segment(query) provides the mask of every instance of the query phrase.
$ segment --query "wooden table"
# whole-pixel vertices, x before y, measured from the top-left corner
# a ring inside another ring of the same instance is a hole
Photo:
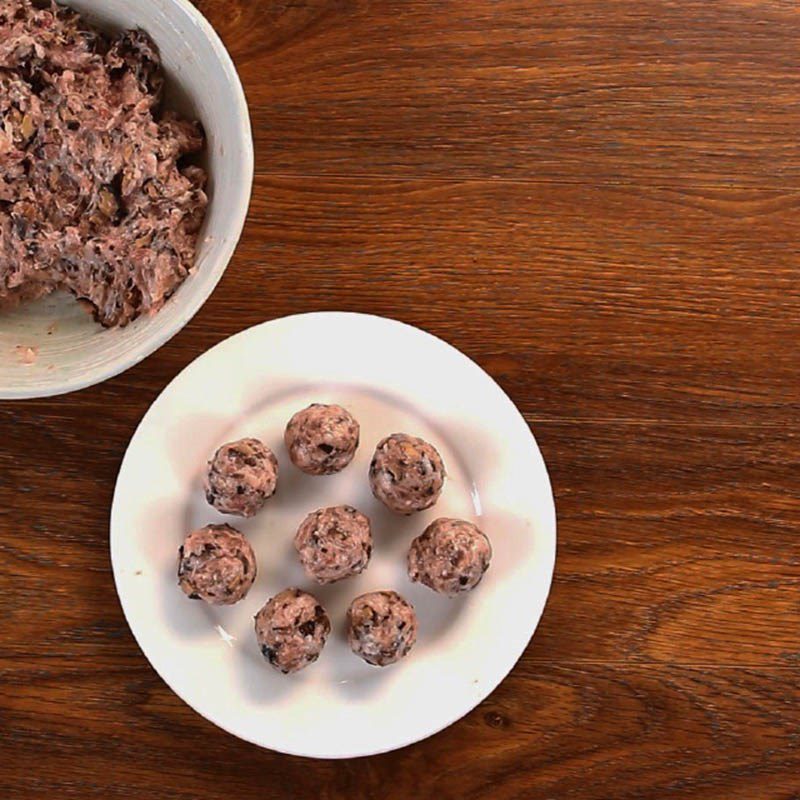
[[[257,150],[257,176],[250,218],[237,254],[215,295],[182,334],[126,375],[70,397],[0,405],[0,787],[3,798],[286,798],[490,798],[494,800],[785,799],[800,797],[800,460],[798,453],[798,208],[800,204],[800,14],[787,0],[205,0],[199,3],[231,49],[250,98]],[[179,701],[153,672],[133,641],[116,600],[108,556],[108,514],[117,468],[137,422],[170,378],[208,347],[254,323],[296,311],[347,309],[395,316],[447,338],[497,378],[530,421],[551,470],[559,516],[559,555],[552,595],[536,635],[509,679],[466,718],[424,743],[368,760],[317,762],[262,751],[216,729]]]

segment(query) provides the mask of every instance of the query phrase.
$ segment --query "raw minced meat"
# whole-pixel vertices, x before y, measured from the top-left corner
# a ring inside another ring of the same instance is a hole
[[[294,539],[294,544],[306,574],[320,584],[332,583],[361,573],[367,568],[372,552],[372,537],[369,519],[353,507],[347,505],[320,509],[309,514],[300,525]]]
[[[415,611],[412,605],[395,591],[377,591],[361,595],[353,600],[347,611],[347,630],[348,642],[353,652],[371,665],[383,667],[396,662],[407,655],[417,640],[418,623]]]
[[[28,0],[0,0],[0,307],[8,307],[64,288],[86,303],[103,326],[123,326],[141,314],[157,312],[193,269],[198,235],[206,211],[205,174],[198,166],[183,166],[182,157],[201,150],[205,141],[199,124],[160,111],[163,77],[158,49],[144,31],[130,31],[109,37],[91,27],[75,12],[52,3],[43,7]]]
[[[207,501],[220,512],[243,517],[253,517],[276,491],[278,474],[278,462],[273,452],[258,439],[248,437],[222,445],[217,451],[209,463],[204,486]]]
[[[492,547],[486,535],[472,523],[460,519],[440,518],[431,523],[412,543],[407,556],[408,574],[412,582],[419,582],[439,593],[452,597],[475,588],[480,582],[489,566],[492,555]]]
[[[258,644],[265,659],[277,670],[285,674],[297,672],[317,660],[326,642],[331,629],[330,621],[324,609],[313,595],[293,587],[279,593],[268,601],[255,616],[255,631]]]
[[[440,455],[434,446],[420,438],[397,432],[385,438],[377,445],[369,470],[369,480],[373,495],[394,512],[407,515],[430,508],[437,502],[443,488],[446,475],[445,468]]]
[[[254,551],[244,535],[230,525],[206,525],[190,533],[179,550],[178,565],[178,582],[183,592],[193,599],[201,599],[213,605],[231,605],[244,598],[252,586],[257,574],[257,566]]]
[[[359,445],[360,427],[354,417],[344,407],[337,405],[326,405],[315,403],[295,414],[287,425],[284,440],[292,462],[301,470],[312,475],[329,475],[341,471],[351,462]]]

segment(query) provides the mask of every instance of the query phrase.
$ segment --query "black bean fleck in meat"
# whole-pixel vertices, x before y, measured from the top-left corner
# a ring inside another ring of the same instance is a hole
[[[265,643],[261,648],[262,655],[269,660],[271,664],[274,664],[276,659],[276,650]]]
[[[463,586],[465,586],[468,582],[468,577],[463,575],[459,577],[459,584]]]
[[[318,445],[318,449],[322,450],[325,454],[330,454],[334,451],[334,447],[331,445],[326,443],[322,443]]]
[[[298,631],[305,637],[311,636],[315,633],[316,624],[314,620],[309,620],[300,625]]]

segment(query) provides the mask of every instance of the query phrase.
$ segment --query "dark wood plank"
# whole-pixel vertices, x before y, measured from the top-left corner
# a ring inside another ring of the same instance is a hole
[[[199,317],[170,344],[141,365],[103,388],[122,400],[146,384],[149,400],[186,363],[226,336],[264,319],[312,310],[350,310],[389,315],[423,327],[457,345],[498,379],[530,419],[565,419],[791,425],[798,419],[797,355],[787,344],[796,336],[796,310],[800,298],[795,247],[799,196],[796,192],[675,190],[465,181],[461,182],[262,178],[257,181],[251,214],[243,241],[223,281]],[[143,399],[136,409],[140,415],[148,405]]]
[[[791,800],[800,792],[800,757],[796,746],[800,672],[797,666],[763,669],[602,665],[534,665],[524,660],[488,700],[459,723],[421,745],[365,760],[325,762],[274,755],[231,738],[190,711],[145,667],[101,671],[89,661],[81,668],[67,670],[55,663],[38,671],[5,672],[4,742],[15,752],[11,773],[20,798],[136,797],[140,800],[162,800],[166,793],[177,800],[227,800],[232,796],[371,800],[375,798],[440,797],[444,800],[491,797],[503,800],[564,798],[634,800],[657,797],[661,800],[751,800],[755,797]]]
[[[532,646],[532,656],[536,661],[651,662],[690,665],[792,665],[800,663],[800,557],[794,536],[800,522],[800,487],[795,475],[798,463],[797,438],[780,429],[750,427],[636,426],[605,423],[590,425],[536,423],[534,427],[554,481],[559,522],[559,547],[556,578],[545,615]]]
[[[256,135],[259,170],[292,174],[504,177],[577,181],[631,181],[648,184],[794,188],[800,177],[796,60],[800,23],[792,3],[763,0],[631,0],[559,2],[555,0],[415,0],[305,0],[301,2],[262,3],[251,0],[201,0],[197,3],[216,25],[238,62],[250,100]]]
[[[645,189],[633,186],[530,185],[513,182],[466,181],[460,182],[263,178],[258,179],[247,232],[229,273],[206,308],[205,317],[180,338],[180,350],[196,345],[196,352],[249,321],[318,309],[362,311],[398,317],[450,340],[500,379],[522,411],[537,419],[605,419],[786,424],[800,416],[796,351],[782,345],[796,337],[798,302],[796,238],[800,196],[797,192]]]
[[[795,534],[800,521],[800,492],[795,475],[799,462],[795,437],[773,428],[557,423],[536,423],[534,427],[552,475],[560,523],[557,573],[549,605],[529,654],[536,662],[660,662],[683,665],[776,666],[800,664],[800,563]],[[116,601],[107,552],[107,518],[114,481],[123,444],[118,417],[102,419],[93,429],[98,442],[87,459],[87,444],[79,435],[53,436],[53,427],[23,422],[0,407],[0,420],[17,419],[6,447],[18,453],[27,447],[28,457],[0,456],[0,469],[11,478],[0,487],[0,524],[3,528],[1,574],[16,591],[0,595],[1,656],[36,663],[30,641],[41,644],[43,665],[54,656],[68,665],[87,656],[111,665],[117,656],[127,660],[136,654]],[[62,430],[75,430],[93,407],[83,402],[64,415]],[[56,598],[59,625],[53,629],[51,611]],[[15,525],[20,506],[26,509],[24,520]]]
[[[553,475],[560,517],[560,550],[554,589],[540,629],[512,676],[467,719],[422,745],[370,760],[333,764],[288,758],[249,747],[214,729],[176,699],[144,663],[122,619],[107,566],[106,510],[117,460],[118,422],[111,418],[95,429],[99,440],[111,439],[87,465],[85,444],[76,437],[56,437],[41,425],[14,426],[16,436],[36,453],[0,497],[4,509],[23,496],[31,528],[4,525],[2,573],[15,595],[1,595],[0,677],[5,739],[15,754],[10,780],[26,797],[161,796],[167,779],[174,798],[219,797],[268,789],[275,798],[312,797],[323,781],[329,796],[405,798],[415,787],[423,797],[494,797],[667,798],[789,798],[799,789],[796,741],[800,704],[798,692],[800,563],[794,543],[800,504],[791,468],[797,461],[794,439],[773,427],[544,423],[534,425]],[[64,430],[71,427],[92,405],[84,402],[63,417]],[[50,494],[24,491],[57,477],[60,487]]]

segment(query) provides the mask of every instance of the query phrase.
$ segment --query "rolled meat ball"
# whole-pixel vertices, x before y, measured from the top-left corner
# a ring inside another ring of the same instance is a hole
[[[304,472],[313,475],[327,475],[339,472],[351,462],[359,445],[360,428],[358,423],[346,409],[338,405],[313,404],[294,415],[289,422],[285,431],[284,440],[292,462]]]
[[[180,588],[192,599],[201,599],[213,605],[232,605],[245,597],[256,578],[257,570],[255,554],[249,542],[239,531],[227,524],[206,526],[190,533],[179,550],[177,575]]]
[[[414,582],[419,582],[437,592],[451,597],[474,588],[478,585],[489,566],[492,555],[492,549],[488,537],[473,524],[464,520],[441,518],[431,523],[412,543],[408,553],[407,561],[409,578]]]
[[[368,565],[372,551],[372,539],[370,521],[365,515],[350,506],[338,506],[318,510],[309,514],[300,525],[295,536],[294,545],[306,574],[320,584],[332,583],[361,573]]]
[[[270,599],[255,616],[255,635],[263,656],[275,669],[285,674],[297,672],[317,660],[325,644],[331,629],[330,621],[323,607],[314,596],[297,588],[288,588]]]
[[[244,438],[223,445],[218,449],[209,463],[205,483],[206,500],[221,513],[245,517],[253,517],[276,491],[278,472],[278,462],[273,452],[256,438]]]
[[[370,466],[369,479],[373,495],[391,510],[397,513],[406,515],[429,508],[436,503],[441,493],[446,475],[441,457],[434,446],[420,438],[401,433],[388,436],[378,444]]]
[[[416,641],[418,625],[416,614],[412,605],[394,591],[377,591],[359,596],[351,604],[347,612],[347,632],[349,644],[353,652],[371,665],[382,667],[396,662],[407,655]]]

